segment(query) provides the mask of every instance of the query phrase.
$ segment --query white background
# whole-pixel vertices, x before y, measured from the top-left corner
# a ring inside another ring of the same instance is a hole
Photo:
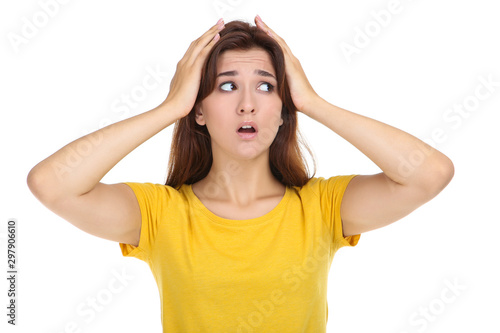
[[[161,332],[158,288],[147,265],[136,259],[122,257],[118,244],[86,234],[46,209],[28,190],[25,177],[33,166],[69,142],[103,125],[152,109],[164,100],[176,65],[190,43],[222,17],[228,22],[236,18],[252,22],[256,13],[284,38],[301,63],[315,90],[332,104],[397,127],[427,142],[439,127],[445,137],[433,146],[451,158],[455,166],[455,176],[449,186],[434,199],[392,225],[362,235],[358,247],[339,250],[330,271],[328,332],[354,333],[359,332],[407,333],[422,332],[499,332],[500,297],[498,186],[499,155],[500,57],[498,12],[490,0],[460,1],[400,0],[398,10],[378,32],[374,14],[390,7],[390,1],[252,1],[248,0],[194,1],[70,1],[55,8],[56,1],[2,1],[0,9],[1,41],[0,81],[1,143],[0,202],[1,268],[6,276],[6,223],[10,217],[18,219],[18,272],[18,326],[6,325],[7,279],[0,279],[1,332],[72,332],[71,324],[83,332]],[[312,119],[300,114],[300,128],[314,152],[318,166],[316,176],[328,177],[341,174],[375,174],[381,170],[347,141]],[[172,128],[168,128],[135,150],[105,176],[105,183],[128,181],[164,183]],[[122,95],[139,89],[150,68],[165,72],[158,85],[133,107],[114,113]],[[341,50],[342,42],[353,46],[364,28],[370,29],[369,43],[348,58]],[[477,87],[490,76],[496,84],[490,93],[484,86],[478,89],[487,96],[472,106]],[[107,303],[91,317],[88,299],[98,296]],[[454,104],[462,105],[468,101],[472,107],[468,114],[452,113],[443,118]],[[115,281],[114,274],[126,274],[130,280],[121,284]],[[43,13],[43,3],[51,3],[52,16]],[[40,26],[28,35],[30,21]],[[449,290],[450,282],[466,289]],[[16,46],[12,38],[21,38],[29,37]],[[428,308],[430,318],[418,314]]]

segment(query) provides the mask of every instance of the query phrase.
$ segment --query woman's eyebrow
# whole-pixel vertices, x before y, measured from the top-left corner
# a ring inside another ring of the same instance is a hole
[[[276,81],[276,77],[272,74],[264,70],[258,69],[257,68],[254,72],[254,74],[261,76],[267,77],[271,77],[275,79]],[[225,76],[236,76],[240,74],[238,72],[233,70],[234,71],[228,71],[219,73],[216,77]]]

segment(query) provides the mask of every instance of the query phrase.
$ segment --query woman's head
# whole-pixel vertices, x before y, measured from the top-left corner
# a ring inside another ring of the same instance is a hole
[[[224,29],[220,32],[220,39],[212,48],[203,67],[198,95],[194,107],[187,116],[177,121],[174,131],[169,163],[169,171],[166,184],[177,188],[183,184],[192,184],[206,177],[213,162],[212,149],[213,144],[238,158],[253,158],[258,154],[269,153],[269,164],[272,173],[278,181],[288,186],[303,186],[309,179],[306,164],[298,145],[297,110],[291,98],[285,74],[285,60],[280,46],[274,39],[258,28],[241,21],[233,21],[226,24]],[[238,134],[241,122],[252,121],[258,129],[253,138],[245,138],[245,134]]]
[[[255,47],[247,50],[234,49],[225,51],[218,56],[217,63],[217,71],[214,88],[211,93],[200,101],[195,108],[195,118],[198,125],[206,127],[210,137],[213,157],[223,163],[227,160],[249,160],[260,157],[267,161],[269,154],[269,148],[275,138],[280,127],[284,123],[281,117],[283,104],[276,89],[277,85],[276,73],[268,52],[260,48]]]

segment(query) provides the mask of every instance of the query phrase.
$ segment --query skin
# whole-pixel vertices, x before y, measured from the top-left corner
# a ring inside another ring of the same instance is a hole
[[[375,163],[383,172],[373,175],[359,175],[352,179],[344,194],[340,211],[343,227],[344,236],[354,235],[383,227],[400,219],[433,198],[447,186],[454,174],[454,165],[448,157],[410,134],[378,121],[343,109],[328,103],[315,92],[308,80],[299,61],[293,54],[284,40],[279,36],[257,16],[255,20],[256,25],[276,40],[284,51],[287,77],[292,98],[299,111],[326,126],[352,144]],[[415,161],[415,156],[419,156],[418,162],[403,168],[401,161]]]
[[[238,219],[256,217],[264,214],[272,209],[285,193],[285,186],[276,180],[272,174],[269,165],[269,148],[283,122],[281,115],[282,102],[275,89],[277,85],[276,76],[269,54],[264,50],[256,48],[247,51],[231,50],[224,52],[218,60],[217,74],[234,70],[238,75],[217,77],[214,91],[203,100],[196,114],[197,124],[207,126],[211,138],[213,157],[213,165],[207,177],[193,185],[193,191],[208,208],[224,217]],[[247,120],[256,122],[258,128],[257,137],[251,140],[243,140],[236,132],[240,123]],[[263,76],[255,73],[256,70],[264,70],[275,77]],[[236,172],[226,172],[228,165],[236,166]],[[209,191],[208,186],[216,184],[217,192]],[[224,182],[216,182],[222,173],[226,177]]]
[[[162,130],[173,124],[177,120],[187,115],[194,105],[200,82],[203,64],[209,52],[220,36],[218,32],[224,28],[224,24],[222,19],[192,43],[178,64],[176,72],[171,82],[169,94],[163,103],[154,109],[110,125],[71,142],[33,167],[27,178],[27,184],[37,199],[52,211],[83,231],[101,238],[136,246],[139,244],[141,225],[141,212],[136,198],[131,188],[124,184],[107,184],[100,182],[106,173],[135,148]],[[85,154],[78,154],[80,147],[86,147]]]
[[[224,27],[223,20],[218,22],[192,43],[178,64],[166,100],[154,109],[113,124],[73,141],[39,163],[28,174],[27,183],[33,194],[48,208],[77,227],[95,236],[137,246],[140,238],[141,213],[133,191],[125,184],[105,184],[100,181],[108,171],[136,147],[189,113],[195,102],[201,79],[201,70],[209,52],[220,37],[219,33]],[[448,157],[411,135],[391,126],[337,107],[318,96],[310,84],[300,64],[284,41],[257,16],[256,25],[276,40],[283,50],[285,56],[286,74],[292,98],[299,111],[326,126],[352,144],[375,163],[383,172],[373,175],[360,175],[351,180],[344,194],[341,209],[344,236],[355,235],[385,226],[405,216],[437,195],[451,180],[454,174],[453,164]],[[196,195],[215,213],[223,217],[241,219],[259,216],[275,207],[284,194],[284,187],[272,178],[267,160],[268,148],[280,122],[278,116],[279,104],[274,96],[256,89],[261,80],[252,74],[256,67],[274,73],[269,61],[260,51],[221,57],[220,69],[237,69],[240,75],[233,78],[238,89],[224,94],[215,92],[202,103],[197,119],[200,124],[204,123],[213,137],[214,166],[207,177],[193,186]],[[247,116],[258,123],[260,131],[257,142],[241,142],[235,135],[236,125]],[[413,161],[419,156],[418,162],[403,170],[400,161]],[[220,190],[215,193],[206,190],[210,184],[217,184]],[[80,154],[81,147],[86,147],[84,154]]]

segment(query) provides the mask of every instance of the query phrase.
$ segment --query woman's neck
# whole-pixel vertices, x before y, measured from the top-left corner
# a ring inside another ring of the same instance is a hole
[[[238,160],[227,157],[215,156],[212,166],[208,174],[205,178],[193,185],[196,189],[197,195],[207,200],[224,201],[230,204],[241,206],[247,206],[258,200],[278,196],[283,196],[286,189],[272,174],[269,164],[269,153],[268,151],[252,159]]]

